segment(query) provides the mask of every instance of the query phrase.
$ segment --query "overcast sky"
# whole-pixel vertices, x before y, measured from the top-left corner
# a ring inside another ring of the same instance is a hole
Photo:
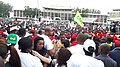
[[[72,8],[77,7],[83,8],[87,8],[94,9],[92,8],[96,9],[101,10],[102,13],[104,14],[110,11],[112,11],[112,9],[119,9],[120,7],[120,0],[0,0],[1,1],[6,2],[4,3],[8,3],[13,6],[14,6],[14,9],[24,9],[24,6],[37,7],[38,7],[38,5],[39,3],[39,8],[41,6],[63,6],[70,7],[71,5]],[[38,3],[36,2],[40,2]]]

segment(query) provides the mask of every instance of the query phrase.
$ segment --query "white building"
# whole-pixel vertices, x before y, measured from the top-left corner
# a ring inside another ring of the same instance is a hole
[[[108,13],[108,20],[111,21],[120,21],[120,9],[113,9],[113,11],[109,12]]]
[[[54,20],[58,19],[56,20],[69,20],[69,19],[74,17],[76,13],[74,11],[73,13],[73,8],[69,7],[58,6],[54,6],[50,7],[51,6],[47,7],[42,7],[42,11],[41,9],[42,12],[39,14],[41,18],[45,18],[44,19],[49,17],[50,19]],[[106,18],[107,20],[107,15],[100,14],[88,13],[88,18],[96,18],[100,21],[98,22],[105,22]],[[14,18],[25,18],[24,11],[25,10],[13,10],[12,14],[9,14],[13,16],[12,17],[14,16]],[[10,15],[10,17],[11,17],[11,16]]]
[[[72,17],[72,11],[73,9],[72,8],[60,7],[43,7],[42,16],[42,17],[46,18],[44,17],[49,17],[53,19],[54,21],[56,17],[57,19],[58,17],[58,21],[59,19],[62,20],[67,20]]]
[[[14,11],[10,12],[10,17],[17,18],[21,18],[25,17],[24,14],[24,10],[12,10]]]

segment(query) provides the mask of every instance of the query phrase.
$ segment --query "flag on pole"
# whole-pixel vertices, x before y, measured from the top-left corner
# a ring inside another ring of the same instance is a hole
[[[74,18],[75,23],[76,21],[82,28],[84,25],[82,21],[82,18],[78,10]]]

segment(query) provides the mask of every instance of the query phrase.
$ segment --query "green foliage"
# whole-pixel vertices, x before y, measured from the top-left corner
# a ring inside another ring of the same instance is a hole
[[[88,17],[88,13],[99,14],[102,12],[100,10],[92,9],[85,8],[79,9],[78,7],[74,10],[76,14],[77,10],[78,11],[80,12],[82,17]]]
[[[1,1],[0,2],[0,17],[8,17],[9,16],[9,12],[12,11],[13,6],[12,8],[12,6]]]
[[[30,18],[34,18],[36,16],[38,18],[41,12],[39,9],[35,8],[30,8],[29,6],[25,6],[24,15],[30,17]]]

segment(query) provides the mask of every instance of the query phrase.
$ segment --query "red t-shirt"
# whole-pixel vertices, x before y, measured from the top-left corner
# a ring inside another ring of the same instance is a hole
[[[77,38],[77,34],[73,34],[72,37],[72,39],[76,39]]]
[[[120,41],[119,40],[115,40],[114,42],[116,47],[120,47]]]
[[[117,36],[113,35],[112,39],[113,37],[113,41],[114,43],[117,38]]]
[[[71,46],[75,46],[77,44],[76,41],[72,41]]]

